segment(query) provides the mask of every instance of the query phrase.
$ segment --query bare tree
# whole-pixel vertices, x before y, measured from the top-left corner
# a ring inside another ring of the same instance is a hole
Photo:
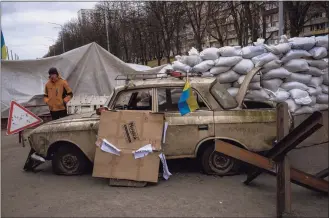
[[[224,46],[224,42],[227,38],[228,34],[228,29],[226,24],[226,20],[229,15],[227,8],[227,3],[225,2],[208,2],[209,20],[209,21],[213,25],[208,25],[207,27],[207,31],[210,36],[217,40],[220,46]]]
[[[209,17],[209,11],[208,2],[200,1],[189,1],[191,2],[186,2],[185,7],[188,19],[193,31],[195,40],[197,45],[196,45],[198,50],[202,50],[202,46],[204,37],[205,35],[205,31],[207,30]]]
[[[287,15],[288,20],[290,29],[290,36],[293,37],[299,36],[299,35],[302,31],[305,24],[311,18],[310,16],[307,20],[307,14],[311,5],[312,5],[312,2],[308,1],[309,2],[303,1],[285,1],[284,4],[285,11]]]

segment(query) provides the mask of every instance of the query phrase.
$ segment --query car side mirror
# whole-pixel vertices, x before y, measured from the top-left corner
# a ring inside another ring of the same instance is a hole
[[[97,109],[96,110],[96,114],[98,115],[102,115],[100,114],[104,111],[108,111],[110,110],[106,107],[101,107]]]

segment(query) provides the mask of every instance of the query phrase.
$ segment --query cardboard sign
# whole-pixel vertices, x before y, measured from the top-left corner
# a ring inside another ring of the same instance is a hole
[[[43,122],[42,119],[41,119],[30,111],[19,104],[13,101],[11,103],[8,120],[7,129],[7,135],[14,134],[19,132],[25,129],[39,124]]]
[[[163,133],[164,119],[163,114],[154,114],[144,111],[107,111],[102,113],[99,126],[98,137],[102,139],[102,143],[97,143],[96,151],[95,155],[93,173],[93,177],[99,177],[117,179],[122,179],[138,181],[153,182],[157,182],[160,162],[159,154],[160,154]]]

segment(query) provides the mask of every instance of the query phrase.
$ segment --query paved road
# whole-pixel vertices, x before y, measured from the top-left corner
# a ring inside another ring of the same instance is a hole
[[[156,185],[140,188],[110,187],[105,179],[94,178],[88,175],[69,177],[52,175],[50,163],[42,166],[43,171],[38,173],[23,173],[22,168],[28,153],[28,148],[23,148],[17,142],[17,136],[6,137],[2,131],[1,160],[2,179],[1,206],[1,216],[6,217],[17,217],[21,216],[30,217],[70,217],[130,216],[163,216],[176,217],[180,216],[217,217],[264,217],[275,216],[276,188],[275,178],[264,174],[255,180],[251,186],[245,186],[241,183],[247,176],[241,175],[222,178],[200,174],[196,161],[187,160],[179,161],[169,161],[169,167],[173,174],[169,181],[161,181]],[[316,217],[328,217],[328,197],[321,195],[292,184],[292,208],[295,216]],[[309,172],[315,172],[328,165],[328,144],[310,149],[295,150],[291,156],[292,163]]]

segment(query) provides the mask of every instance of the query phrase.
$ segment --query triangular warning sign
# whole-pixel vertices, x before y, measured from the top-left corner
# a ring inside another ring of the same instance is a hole
[[[41,119],[30,111],[19,104],[13,101],[11,103],[8,120],[7,129],[7,135],[14,134],[19,132],[25,129],[39,124],[43,122],[42,119]]]

